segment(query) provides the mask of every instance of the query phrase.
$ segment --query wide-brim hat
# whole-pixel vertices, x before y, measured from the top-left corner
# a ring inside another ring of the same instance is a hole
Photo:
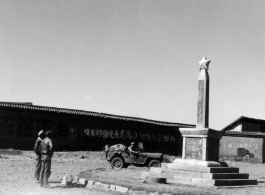
[[[44,132],[42,129],[40,132],[39,130],[38,136],[41,136]]]

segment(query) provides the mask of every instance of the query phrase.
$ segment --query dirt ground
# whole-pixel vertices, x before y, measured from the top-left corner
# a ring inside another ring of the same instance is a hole
[[[39,184],[34,182],[34,176],[35,156],[34,152],[30,151],[21,151],[18,155],[16,151],[6,151],[0,150],[0,195],[73,195],[84,195],[82,194],[91,195],[107,195],[112,194],[108,192],[92,191],[87,188],[67,188],[61,187],[60,182],[60,178],[67,174],[77,175],[80,172],[94,167],[96,168],[99,166],[104,167],[108,164],[104,161],[99,159],[101,155],[99,152],[88,153],[86,152],[55,152],[54,157],[52,160],[52,173],[50,178],[51,184],[51,189],[41,188]],[[81,156],[86,156],[87,158],[82,159]]]
[[[55,194],[64,195],[99,194],[106,195],[110,192],[92,191],[87,188],[65,188],[60,186],[60,178],[67,174],[77,175],[82,172],[80,175],[88,179],[99,181],[106,183],[130,187],[131,189],[138,190],[146,190],[150,192],[155,192],[156,190],[160,194],[167,192],[173,194],[218,194],[222,195],[226,194],[233,195],[245,194],[260,195],[265,194],[265,165],[240,162],[228,162],[229,166],[239,167],[241,173],[250,173],[250,178],[255,178],[259,180],[258,186],[230,188],[201,187],[180,183],[175,185],[159,184],[155,185],[142,183],[140,177],[142,172],[149,170],[144,167],[140,167],[130,166],[126,169],[115,171],[111,169],[109,164],[104,157],[104,153],[100,152],[55,152],[52,162],[51,187],[50,189],[40,188],[39,184],[34,182],[33,175],[34,175],[35,155],[33,151],[22,151],[18,153],[15,151],[6,151],[0,150],[0,195],[7,195],[11,194],[18,195],[49,195]]]

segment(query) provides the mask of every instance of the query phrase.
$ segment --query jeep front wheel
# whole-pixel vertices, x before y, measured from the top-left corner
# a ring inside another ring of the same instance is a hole
[[[122,169],[125,165],[124,160],[120,157],[116,157],[112,159],[111,162],[111,167],[114,169],[119,170],[117,169]]]
[[[148,165],[149,168],[154,167],[161,167],[161,162],[158,160],[151,160]]]

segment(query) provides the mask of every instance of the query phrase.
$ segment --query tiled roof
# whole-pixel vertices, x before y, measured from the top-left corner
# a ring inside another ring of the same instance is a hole
[[[252,118],[244,116],[241,116],[235,120],[231,123],[222,129],[222,130],[227,131],[231,130],[230,129],[230,127],[232,127],[237,123],[241,121],[247,121],[255,123],[261,123],[265,124],[265,120],[261,119]]]
[[[225,131],[224,136],[228,136],[243,137],[265,137],[265,134],[260,132],[252,132],[236,131]]]
[[[40,106],[20,103],[4,102],[0,102],[0,108],[3,107],[13,108],[18,109],[31,110],[48,112],[64,114],[78,115],[89,116],[104,118],[108,119],[123,120],[127,121],[138,122],[156,125],[164,126],[179,127],[183,127],[187,128],[191,127],[191,128],[196,126],[194,125],[168,122],[158,121],[146,119],[141,118],[124,116],[114,115],[103,113],[94,112],[88,111],[78,110],[62,108],[52,107]]]

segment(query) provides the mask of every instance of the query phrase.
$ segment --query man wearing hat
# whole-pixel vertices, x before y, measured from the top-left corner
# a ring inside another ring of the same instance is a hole
[[[42,130],[40,131],[39,131],[37,140],[36,141],[34,146],[34,150],[37,156],[36,160],[36,164],[34,177],[36,182],[39,182],[40,180],[41,163],[41,158],[40,145],[42,141],[45,137],[44,131]]]
[[[44,134],[46,134],[46,138],[44,139],[43,140],[40,145],[41,159],[41,163],[40,180],[40,186],[43,187],[47,187],[48,189],[49,185],[48,180],[51,174],[51,159],[53,155],[53,146],[51,138],[52,134],[52,132],[50,131],[48,131]]]
[[[135,144],[135,142],[132,142],[130,146],[128,148],[129,152],[131,156],[136,158],[138,155],[138,149]]]

